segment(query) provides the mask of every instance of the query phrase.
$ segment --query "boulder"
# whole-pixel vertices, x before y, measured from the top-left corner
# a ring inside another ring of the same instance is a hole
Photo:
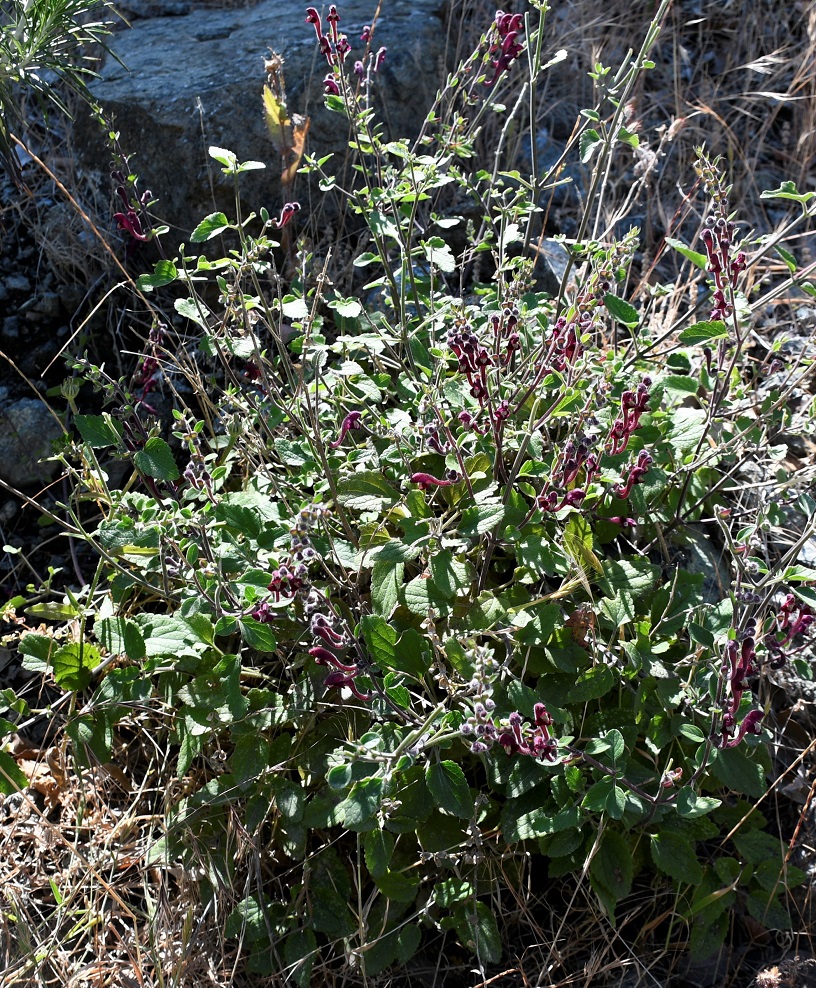
[[[51,441],[62,435],[64,431],[43,401],[33,398],[23,398],[0,407],[0,478],[13,488],[22,489],[41,486],[49,481],[58,466],[52,462],[39,463],[40,458],[51,454]]]
[[[308,199],[305,179],[298,176],[292,188],[282,191],[280,157],[273,152],[263,113],[264,60],[272,50],[282,57],[288,110],[312,118],[306,149],[317,156],[336,153],[338,172],[348,148],[349,133],[345,118],[324,108],[323,80],[329,68],[319,52],[313,27],[306,22],[304,0],[261,0],[253,6],[225,9],[175,2],[161,4],[131,0],[131,27],[112,36],[111,52],[90,87],[93,97],[112,121],[133,173],[139,176],[141,190],[151,189],[157,201],[153,213],[175,228],[173,239],[184,240],[202,217],[217,208],[234,215],[232,182],[206,154],[209,145],[230,149],[241,159],[266,162],[267,169],[241,175],[241,194],[245,209],[279,211],[284,199]],[[376,25],[371,50],[387,47],[386,60],[374,78],[374,107],[387,105],[386,132],[391,136],[412,136],[418,132],[444,75],[446,36],[442,19],[443,0],[388,0]],[[362,28],[372,20],[377,4],[371,0],[347,0],[339,5],[340,28],[352,45],[348,65],[363,56]],[[77,121],[78,144],[85,166],[105,173],[112,157],[94,120]]]

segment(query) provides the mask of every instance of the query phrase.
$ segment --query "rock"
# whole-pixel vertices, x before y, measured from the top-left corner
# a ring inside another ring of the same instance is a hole
[[[306,22],[304,0],[263,0],[249,9],[191,8],[190,13],[140,20],[111,39],[112,53],[89,88],[105,114],[112,115],[120,146],[131,157],[130,169],[139,176],[141,192],[150,189],[157,200],[154,213],[179,231],[176,239],[186,239],[199,220],[216,208],[234,214],[232,182],[207,155],[207,145],[233,150],[240,160],[263,160],[268,168],[243,174],[239,183],[246,210],[264,207],[277,214],[284,199],[307,198],[304,178],[282,193],[280,160],[271,147],[262,109],[262,88],[265,81],[264,59],[271,49],[283,56],[288,110],[312,118],[306,149],[317,156],[336,153],[338,170],[348,150],[349,130],[345,118],[324,108],[323,80],[328,68],[318,52],[314,28]],[[416,136],[444,76],[446,35],[441,19],[442,0],[389,0],[376,27],[372,49],[387,47],[386,61],[374,78],[374,107],[387,104],[386,129],[390,137]],[[353,45],[348,64],[363,56],[362,27],[370,22],[373,8],[369,0],[347,0],[340,9],[340,27]],[[76,121],[79,147],[85,166],[108,171],[110,155],[98,125],[90,119]],[[215,204],[210,191],[210,179],[214,184]]]
[[[22,293],[27,293],[31,291],[31,282],[26,276],[18,273],[14,273],[6,276],[4,280],[5,286],[9,292]]]
[[[0,330],[2,337],[6,339],[16,339],[19,335],[19,329],[20,325],[18,317],[12,315],[4,318]]]
[[[534,271],[537,287],[555,297],[559,294],[561,284],[567,267],[568,257],[565,247],[554,240],[549,238],[544,238],[536,244],[536,261]]]
[[[55,292],[48,291],[39,293],[21,306],[19,312],[24,313],[27,320],[38,323],[58,318],[61,311],[61,304],[59,295]]]
[[[40,458],[49,454],[51,450],[51,440],[62,435],[63,430],[43,402],[33,398],[22,398],[0,409],[0,478],[14,488],[25,488],[46,483],[54,474],[57,463],[38,463]]]

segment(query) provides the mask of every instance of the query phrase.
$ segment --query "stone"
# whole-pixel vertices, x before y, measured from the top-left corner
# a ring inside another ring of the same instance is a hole
[[[265,79],[264,59],[272,49],[283,57],[288,110],[311,117],[306,150],[319,157],[335,152],[337,170],[348,152],[349,130],[345,117],[324,108],[323,80],[329,68],[318,51],[314,28],[306,22],[304,0],[261,0],[250,8],[191,8],[189,12],[136,20],[131,28],[115,35],[110,42],[111,52],[90,88],[93,97],[112,120],[132,172],[139,176],[141,191],[151,190],[157,201],[152,211],[171,226],[173,239],[189,241],[189,234],[203,217],[215,209],[234,214],[233,182],[207,154],[209,144],[233,151],[239,159],[264,161],[266,170],[243,173],[239,181],[245,210],[265,208],[277,215],[284,200],[309,199],[304,177],[283,192],[280,181],[281,165],[267,134],[262,104],[262,90]],[[386,60],[374,78],[374,107],[387,106],[386,131],[392,138],[416,136],[445,73],[446,35],[442,20],[442,0],[388,0],[376,25],[372,48],[387,47]],[[85,166],[107,173],[112,158],[99,127],[90,117],[76,120],[77,145]],[[367,0],[347,0],[340,9],[340,28],[352,44],[348,65],[363,56],[362,28],[370,22],[376,5]]]
[[[22,398],[0,409],[0,479],[15,489],[29,488],[47,483],[56,471],[57,463],[39,463],[39,459],[50,454],[52,440],[63,434],[62,428],[43,402],[34,398]]]
[[[5,339],[15,339],[19,336],[20,322],[17,316],[12,315],[4,318],[0,327],[0,336]]]
[[[31,291],[31,282],[26,276],[18,273],[14,273],[6,276],[4,280],[5,286],[9,292],[20,293],[27,293]]]

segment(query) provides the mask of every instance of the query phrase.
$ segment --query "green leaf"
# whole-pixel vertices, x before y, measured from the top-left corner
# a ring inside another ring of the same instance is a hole
[[[582,133],[579,142],[580,161],[585,164],[589,162],[596,150],[602,142],[602,137],[595,129],[589,128]]]
[[[282,313],[286,318],[295,321],[305,320],[309,315],[309,308],[305,300],[302,297],[289,294],[284,296],[281,303],[281,309]]]
[[[521,610],[513,616],[512,625],[519,629],[515,636],[517,641],[524,645],[545,646],[550,640],[557,624],[561,621],[561,609],[556,603],[544,602]]]
[[[582,808],[589,810],[593,812],[602,813],[606,812],[608,800],[614,789],[614,779],[610,776],[605,776],[590,787],[585,796],[581,804]]]
[[[184,317],[195,323],[204,329],[208,329],[207,319],[210,314],[208,309],[203,303],[192,298],[183,299],[179,298],[174,301],[174,307],[177,312]]]
[[[695,251],[684,245],[681,241],[671,238],[665,238],[666,244],[688,259],[696,266],[702,270],[706,270],[708,262],[706,254]]]
[[[605,561],[603,565],[603,578],[599,581],[603,591],[611,597],[615,597],[619,591],[626,591],[630,593],[636,598],[644,596],[656,583],[660,576],[660,568],[643,558],[633,557],[632,559],[612,560]]]
[[[379,810],[382,800],[384,782],[382,778],[373,777],[357,781],[352,787],[347,797],[337,808],[339,816],[345,826],[352,829],[359,826],[368,820]]]
[[[238,622],[243,640],[252,648],[260,652],[269,653],[275,653],[277,646],[276,639],[270,626],[251,617],[247,616]]]
[[[412,902],[416,896],[419,881],[418,877],[409,876],[400,872],[388,872],[374,879],[375,883],[382,894],[394,902]]]
[[[615,320],[630,328],[633,328],[638,325],[640,317],[637,309],[629,303],[608,292],[604,298],[604,304],[606,308]]]
[[[332,300],[327,302],[328,308],[335,310],[342,318],[356,318],[362,313],[362,306],[359,300],[354,298],[345,299],[341,298]]]
[[[429,671],[432,659],[431,652],[427,642],[415,629],[411,628],[405,630],[395,645],[394,652],[393,667],[395,671],[402,672],[419,680]]]
[[[583,703],[603,697],[613,689],[615,684],[615,678],[610,668],[604,665],[598,665],[581,674],[567,694],[567,704]]]
[[[432,238],[427,242],[423,242],[422,246],[424,250],[427,261],[435,266],[441,271],[447,273],[453,273],[456,269],[456,260],[451,251],[450,247],[440,238]]]
[[[465,596],[471,585],[473,579],[472,566],[466,561],[461,561],[454,557],[453,553],[449,549],[444,549],[431,556],[429,566],[434,587],[443,597],[450,599]]]
[[[788,180],[782,182],[779,188],[774,190],[765,190],[760,195],[760,199],[773,199],[775,198],[796,201],[800,203],[804,206],[816,193],[810,191],[803,193],[799,192],[794,182]]]
[[[81,415],[76,415],[73,419],[83,441],[93,448],[103,448],[109,446],[118,446],[121,435],[121,426],[113,420],[111,416]]]
[[[724,321],[720,320],[698,322],[682,331],[678,337],[679,342],[685,345],[698,345],[728,337],[728,329]]]
[[[287,969],[286,973],[287,981],[292,981],[300,988],[307,988],[311,983],[311,976],[318,949],[315,934],[309,929],[302,929],[292,933],[287,937],[284,948],[284,959]]]
[[[696,845],[678,834],[665,831],[655,835],[650,835],[650,846],[652,858],[657,868],[677,881],[683,883],[698,884],[702,881],[703,873],[702,868],[697,858],[695,850]]]
[[[669,375],[660,379],[660,384],[669,394],[678,396],[681,399],[691,395],[697,395],[700,386],[699,381],[692,377],[680,375]]]
[[[755,889],[750,892],[747,898],[747,905],[749,914],[767,929],[786,930],[791,929],[791,917],[789,911],[780,903],[778,895],[774,895],[765,890]]]
[[[209,156],[224,166],[224,172],[227,174],[233,173],[237,170],[238,159],[234,152],[215,146],[210,146],[208,149]]]
[[[137,469],[143,474],[162,481],[173,481],[179,477],[179,472],[169,446],[163,439],[154,436],[147,440],[142,450],[137,451],[133,457]]]
[[[461,904],[455,907],[452,918],[458,935],[463,945],[471,949],[483,963],[497,964],[501,961],[502,953],[501,941],[496,920],[492,912],[485,903],[478,901],[472,904]]]
[[[753,761],[739,748],[712,751],[711,770],[714,776],[727,787],[738,793],[758,798],[764,794],[767,788],[764,769],[761,765]]]
[[[138,625],[132,620],[119,616],[112,616],[97,620],[94,624],[94,634],[106,650],[111,654],[117,655],[126,654],[129,659],[139,662],[146,656],[144,640]]]
[[[132,620],[141,630],[147,656],[176,656],[194,644],[212,644],[212,633],[208,634],[203,626],[192,624],[174,615],[166,615],[143,612],[135,615]]]
[[[629,131],[628,129],[623,126],[619,128],[617,135],[617,140],[629,146],[634,149],[638,148],[640,145],[639,137],[637,133]]]
[[[25,613],[30,616],[38,619],[56,621],[68,621],[77,617],[79,613],[78,609],[74,605],[62,603],[55,601],[46,601],[31,605],[25,608]]]
[[[448,909],[456,903],[472,897],[474,893],[474,888],[470,882],[462,879],[450,878],[435,885],[433,891],[434,901],[443,908]]]
[[[790,273],[795,273],[797,269],[798,265],[797,261],[794,255],[780,246],[775,246],[775,251],[782,259],[786,265]]]
[[[399,594],[402,586],[404,573],[404,563],[382,560],[378,557],[372,568],[371,577],[371,602],[375,614],[387,619],[391,616],[399,601]]]
[[[374,662],[390,668],[395,668],[394,658],[395,654],[394,646],[398,637],[396,630],[382,617],[378,615],[364,615],[360,623],[360,628],[370,655]]]
[[[501,820],[502,832],[507,843],[544,837],[580,826],[581,812],[577,806],[571,806],[558,810],[551,804],[542,806],[542,791],[549,787],[539,787],[528,792],[518,799],[508,800],[502,813]]]
[[[590,874],[594,885],[599,884],[609,895],[609,901],[604,905],[613,905],[609,915],[614,919],[614,905],[630,893],[633,879],[633,859],[632,848],[624,836],[607,828],[603,835],[600,846],[591,863]]]
[[[0,750],[0,794],[8,796],[25,789],[28,787],[28,780],[24,772],[20,769],[12,756],[6,752]]]
[[[391,505],[399,500],[399,494],[383,477],[381,473],[373,471],[363,471],[347,479],[341,481],[337,486],[338,494],[338,501],[345,506],[355,510],[366,511],[378,511],[386,504]]]
[[[139,290],[145,292],[149,292],[156,288],[163,287],[171,283],[176,280],[178,276],[178,272],[174,263],[168,260],[160,260],[154,266],[154,274],[143,274],[136,279],[136,285]]]
[[[432,580],[428,576],[421,575],[416,577],[402,588],[402,598],[408,610],[418,616],[427,617],[428,611],[432,609],[444,614],[449,613],[450,605],[450,600],[442,596],[437,590]]]
[[[396,963],[403,966],[407,964],[416,953],[419,947],[421,940],[421,932],[418,925],[412,924],[403,927],[399,932],[397,938],[397,950],[395,959]]]
[[[63,646],[56,651],[53,656],[53,668],[55,680],[60,687],[72,691],[81,691],[89,685],[91,678],[91,672],[101,661],[100,653],[96,648],[86,643],[74,642]]]
[[[481,535],[494,530],[504,517],[507,509],[502,503],[483,503],[465,509],[462,513],[458,528],[459,534],[465,537],[471,537]]]
[[[474,802],[462,769],[455,762],[447,760],[429,765],[426,770],[426,781],[428,788],[436,802],[437,806],[451,814],[464,819],[469,819],[474,811]]]
[[[366,866],[370,875],[374,878],[380,877],[388,871],[395,845],[395,839],[392,834],[378,829],[369,831],[364,835],[364,849]]]

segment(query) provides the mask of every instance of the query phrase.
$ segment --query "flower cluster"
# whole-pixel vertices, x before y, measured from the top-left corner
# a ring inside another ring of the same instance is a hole
[[[553,720],[543,703],[535,703],[532,724],[525,724],[521,715],[517,712],[511,713],[505,726],[499,735],[498,742],[508,754],[521,754],[552,762],[557,760],[557,741],[548,733]]]
[[[325,679],[324,686],[331,688],[348,688],[352,694],[362,701],[370,700],[371,696],[360,691],[355,682],[355,677],[363,670],[358,661],[346,662],[344,654],[352,643],[352,639],[344,629],[338,629],[338,622],[334,614],[330,611],[314,609],[310,615],[310,630],[319,643],[310,648],[308,652],[318,665],[328,667],[332,670]]]
[[[741,251],[734,254],[733,246],[737,230],[734,223],[729,219],[728,198],[729,189],[725,186],[717,166],[718,161],[711,162],[702,150],[698,148],[695,168],[714,204],[713,212],[705,219],[705,227],[700,235],[707,254],[707,271],[713,276],[715,289],[712,299],[711,320],[727,320],[733,313],[733,291],[737,279],[747,266],[747,255]]]
[[[613,456],[623,451],[627,448],[630,437],[639,428],[642,415],[648,410],[650,397],[649,390],[652,384],[651,377],[645,376],[634,391],[628,389],[624,391],[621,397],[621,412],[613,424],[610,434],[610,442],[609,451]]]
[[[115,190],[123,205],[122,209],[114,214],[118,229],[126,232],[129,238],[127,248],[128,257],[135,251],[140,243],[149,241],[150,237],[146,232],[142,219],[143,211],[153,198],[153,193],[149,190],[139,196],[131,198],[128,193],[128,179],[121,170],[114,170],[111,175],[117,185]]]
[[[340,96],[340,69],[351,49],[347,36],[338,31],[339,17],[336,5],[332,4],[326,16],[329,31],[324,34],[320,15],[315,7],[306,8],[306,22],[314,26],[320,50],[331,70],[324,80],[325,93]],[[385,60],[386,48],[382,47],[376,53],[369,56],[369,63],[374,72],[377,72]],[[353,69],[360,78],[365,75],[365,68],[362,62],[358,61]],[[368,42],[371,36],[371,29],[368,25],[363,32],[362,39]]]
[[[282,597],[293,598],[300,592],[309,589],[309,563],[319,555],[311,543],[311,532],[315,524],[330,513],[324,506],[312,504],[299,511],[290,533],[290,544],[288,556],[273,572],[267,589],[274,594],[276,602]],[[258,620],[269,620],[269,611],[262,606],[252,615]]]
[[[444,456],[451,449],[451,445],[449,441],[440,439],[439,432],[440,427],[438,422],[432,421],[424,426],[422,430],[425,440],[425,444],[430,450]]]
[[[521,714],[516,711],[512,712],[507,719],[494,720],[495,702],[493,698],[494,683],[500,673],[500,666],[490,649],[484,646],[477,646],[467,654],[473,663],[474,673],[470,685],[473,713],[460,726],[460,733],[470,740],[471,751],[476,754],[484,753],[497,743],[509,754],[523,754],[549,761],[555,761],[557,756],[557,743],[548,731],[552,720],[543,703],[537,703],[534,708],[533,723],[525,723]]]
[[[524,22],[521,14],[511,14],[498,10],[496,14],[494,24],[497,36],[490,49],[491,61],[495,71],[491,79],[485,80],[485,86],[493,86],[504,72],[508,71],[515,60],[523,51],[523,45],[517,41],[517,37],[522,30]]]
[[[542,358],[541,372],[552,370],[563,372],[581,356],[585,349],[583,338],[598,329],[598,312],[610,290],[617,271],[626,265],[634,253],[637,243],[638,229],[632,229],[618,242],[596,254],[592,261],[594,269],[567,314],[559,316],[551,327],[548,348]]]
[[[482,409],[487,409],[494,426],[499,429],[512,413],[509,401],[505,399],[492,403],[488,384],[488,368],[508,368],[522,345],[518,331],[519,311],[517,304],[512,300],[507,300],[499,312],[490,315],[489,324],[493,332],[493,347],[492,352],[482,343],[467,316],[459,315],[447,335],[447,343],[458,360],[459,372],[466,375],[470,388],[470,396],[477,400]],[[466,428],[475,428],[475,419],[468,412],[458,416]]]
[[[763,642],[772,657],[770,664],[772,669],[780,669],[786,662],[789,654],[784,647],[793,641],[796,636],[808,633],[816,620],[816,614],[810,606],[800,601],[792,594],[787,594],[778,612],[776,620],[776,631],[765,635]]]
[[[459,317],[446,336],[448,345],[458,359],[460,372],[466,375],[470,386],[470,394],[483,408],[488,399],[487,369],[495,364],[493,358],[474,332],[471,323],[464,317]]]
[[[281,229],[287,225],[300,210],[302,206],[297,202],[287,202],[282,207],[280,215],[277,219],[273,220],[272,223],[276,229]]]
[[[629,473],[627,479],[623,484],[613,488],[612,493],[616,498],[624,500],[630,496],[633,487],[639,484],[653,462],[653,458],[646,450],[641,450],[638,455],[636,462],[629,467]]]
[[[551,478],[537,499],[537,505],[543,512],[556,512],[565,507],[579,507],[587,495],[585,488],[590,484],[600,469],[599,457],[591,450],[593,440],[591,436],[583,435],[578,438],[577,444],[572,440],[568,440],[559,456]],[[583,472],[583,486],[565,490],[577,481]]]
[[[749,622],[740,641],[730,640],[725,648],[724,669],[727,685],[727,698],[725,710],[722,717],[721,736],[718,740],[718,747],[723,749],[736,747],[748,733],[757,735],[761,732],[760,722],[763,716],[763,711],[756,709],[749,711],[738,726],[736,720],[744,691],[748,688],[746,678],[758,672],[755,646],[756,622]]]
[[[156,324],[151,328],[148,339],[148,345],[151,352],[144,355],[141,362],[133,376],[131,384],[132,389],[139,392],[136,403],[143,405],[148,412],[155,413],[153,409],[146,403],[146,397],[159,386],[162,378],[162,368],[159,360],[156,355],[157,349],[162,343],[165,327],[161,324]]]

